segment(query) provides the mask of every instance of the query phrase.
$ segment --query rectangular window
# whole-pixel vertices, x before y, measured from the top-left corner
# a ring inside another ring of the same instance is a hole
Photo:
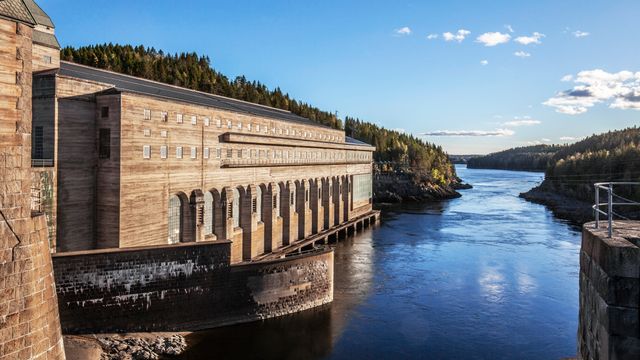
[[[167,122],[168,120],[168,114],[167,112],[163,112],[162,111],[161,116],[163,122]]]
[[[210,155],[210,149],[207,147],[205,147],[204,150],[203,155],[205,159],[209,159]]]
[[[233,150],[231,149],[227,149],[227,158],[232,158],[233,154]]]
[[[34,158],[37,159],[42,159],[43,157],[43,144],[44,140],[43,133],[43,127],[41,126],[36,126],[34,129]]]
[[[102,106],[101,109],[101,118],[108,118],[109,116],[109,107],[107,106]]]
[[[179,113],[176,115],[176,119],[177,123],[181,123],[179,124],[183,123],[183,115]]]
[[[160,137],[166,138],[167,136],[167,130],[161,130],[160,134],[162,136]]]
[[[99,131],[99,158],[102,159],[109,159],[110,157],[110,129],[106,128],[101,128]]]
[[[253,213],[257,213],[257,198],[253,198],[252,201],[252,211]]]
[[[150,145],[144,145],[143,148],[143,158],[146,159],[150,159],[151,153],[151,149]]]
[[[190,150],[190,158],[192,159],[196,159],[197,157],[197,147],[191,147]]]
[[[161,159],[166,159],[167,157],[167,147],[166,145],[162,145],[160,148],[160,155]]]
[[[232,124],[231,120],[227,120],[227,128],[230,129],[232,128]]]
[[[181,146],[177,146],[179,147],[176,147],[176,158],[178,159],[182,159],[183,157],[183,148]]]
[[[145,137],[147,137],[151,136],[151,130],[149,129],[143,129],[143,133]]]
[[[204,123],[205,126],[209,126],[210,124],[210,119],[207,117],[206,117],[203,119]]]
[[[43,62],[46,64],[51,64],[52,62],[52,57],[48,55],[44,55],[43,58]]]
[[[150,120],[151,118],[151,110],[148,109],[144,109],[144,120]]]
[[[256,132],[260,132],[260,125],[258,124],[256,124],[255,127]]]
[[[241,130],[242,128],[242,123],[240,120],[237,125],[237,128]]]
[[[216,125],[219,129],[221,126],[221,120],[218,116],[218,118],[216,118]]]
[[[191,124],[193,125],[197,125],[197,118],[194,114],[194,116],[191,116]]]
[[[238,158],[242,158],[242,149],[238,149],[237,152],[237,156]]]
[[[247,130],[251,131],[252,127],[251,123],[248,123],[247,126]]]
[[[221,158],[221,150],[222,150],[221,148],[217,148],[216,151],[216,158],[219,158],[217,159]]]

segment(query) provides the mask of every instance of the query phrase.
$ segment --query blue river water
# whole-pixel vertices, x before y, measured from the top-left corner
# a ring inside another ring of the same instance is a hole
[[[555,359],[575,355],[578,307],[578,287],[580,230],[557,219],[543,206],[527,202],[517,196],[542,181],[542,173],[468,169],[461,165],[458,175],[473,185],[474,189],[462,190],[462,198],[436,203],[386,208],[380,226],[338,244],[335,253],[335,292],[333,305],[276,319],[200,332],[188,337],[190,348],[181,358],[187,359],[230,358],[291,359],[388,359],[411,358],[434,359]]]

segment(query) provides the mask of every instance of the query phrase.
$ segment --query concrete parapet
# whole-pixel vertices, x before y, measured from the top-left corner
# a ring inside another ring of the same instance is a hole
[[[612,238],[607,238],[607,228],[595,229],[593,223],[584,224],[580,257],[580,307],[578,337],[578,355],[585,360],[618,359],[640,359],[640,247],[640,222],[626,221],[616,221]]]

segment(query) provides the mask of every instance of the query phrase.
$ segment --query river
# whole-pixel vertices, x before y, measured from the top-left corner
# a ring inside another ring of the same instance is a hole
[[[385,209],[381,225],[338,244],[335,250],[335,294],[333,304],[320,309],[266,321],[199,332],[188,337],[190,347],[181,359],[259,358],[264,359],[387,359],[410,358],[439,359],[555,359],[575,355],[578,307],[578,287],[580,230],[556,219],[545,207],[518,199],[518,194],[531,188],[543,179],[542,173],[471,169],[459,165],[458,175],[474,186],[460,198],[444,202]]]

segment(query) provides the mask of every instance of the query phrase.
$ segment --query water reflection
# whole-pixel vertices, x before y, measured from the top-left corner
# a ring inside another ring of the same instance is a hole
[[[534,186],[543,176],[538,173],[461,169],[459,175],[474,185],[474,189],[465,191],[462,198],[435,204],[392,207],[385,210],[381,226],[337,245],[335,256],[335,300],[330,306],[292,316],[195,334],[188,340],[195,345],[183,358],[191,359],[212,358],[312,359],[319,358],[345,359],[362,358],[511,359],[552,359],[575,354],[578,302],[578,254],[580,242],[579,232],[553,217],[544,207],[523,201],[517,194]]]

